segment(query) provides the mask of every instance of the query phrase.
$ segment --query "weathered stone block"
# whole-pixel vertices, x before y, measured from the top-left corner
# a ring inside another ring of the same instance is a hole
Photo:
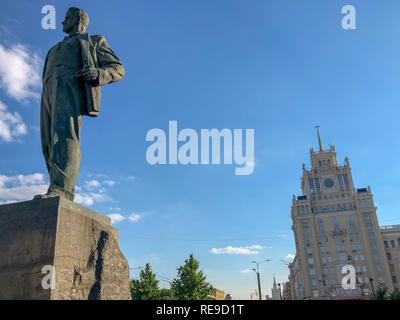
[[[110,218],[72,202],[64,198],[56,197],[47,199],[28,201],[0,206],[0,299],[15,299],[76,300],[81,299],[112,300],[125,300],[130,299],[129,279],[129,269],[128,262],[119,249],[118,236],[118,230],[110,226]],[[42,268],[46,265],[54,266],[55,274],[55,289],[43,289],[42,281],[46,274],[42,274]]]

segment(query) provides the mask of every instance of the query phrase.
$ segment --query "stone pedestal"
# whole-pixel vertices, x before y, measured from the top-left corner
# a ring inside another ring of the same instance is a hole
[[[119,249],[118,236],[118,230],[110,226],[110,218],[60,197],[48,198],[48,199],[28,201],[0,206],[0,299],[86,300],[130,300],[129,275],[129,269],[128,262]],[[51,274],[49,270],[55,270],[53,283],[54,289],[47,289],[46,284],[50,284]]]

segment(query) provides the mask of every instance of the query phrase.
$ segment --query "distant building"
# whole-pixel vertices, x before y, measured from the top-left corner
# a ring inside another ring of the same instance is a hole
[[[283,300],[292,300],[292,296],[291,287],[290,281],[288,281],[284,283],[282,292],[282,296]],[[289,277],[290,279],[290,274]]]
[[[230,295],[229,293],[225,295],[225,299],[223,300],[232,300],[232,298],[231,293]]]
[[[386,250],[386,255],[389,265],[389,269],[393,284],[395,290],[399,290],[400,286],[400,225],[393,225],[389,226],[383,226],[380,228],[384,244],[385,252]]]
[[[385,250],[383,237],[387,238],[389,248],[396,237],[396,232],[382,234],[378,222],[372,193],[370,187],[355,189],[348,157],[343,165],[338,164],[335,149],[332,144],[329,149],[324,151],[318,130],[319,152],[310,151],[311,168],[307,168],[303,163],[301,182],[302,195],[297,197],[293,196],[291,215],[293,223],[292,228],[295,237],[296,253],[295,259],[289,267],[293,280],[294,294],[297,299],[330,299],[363,297],[372,293],[372,285],[375,290],[380,287],[386,287],[390,291],[394,290],[393,283],[393,275],[397,279],[395,266],[392,273],[385,253],[398,257],[398,251],[394,253]],[[356,274],[356,289],[343,289],[341,283],[343,278],[342,269],[346,265],[354,266]]]
[[[221,290],[216,288],[212,288],[211,292],[211,296],[216,300],[225,300],[225,292]]]
[[[281,291],[280,286],[277,286],[275,278],[275,275],[274,278],[273,287],[271,289],[272,300],[281,300]]]

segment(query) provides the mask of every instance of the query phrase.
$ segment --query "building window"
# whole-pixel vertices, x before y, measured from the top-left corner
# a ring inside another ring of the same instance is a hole
[[[350,240],[354,241],[352,240],[354,240],[354,235],[352,232],[350,235]]]
[[[393,248],[397,247],[395,245],[395,241],[393,240],[391,240],[391,247]]]
[[[325,230],[324,226],[319,226],[318,231],[319,229],[319,233],[325,233]]]
[[[318,224],[324,224],[324,220],[320,219],[318,220]]]
[[[389,248],[388,242],[385,240],[384,243],[385,248]]]
[[[396,271],[394,269],[394,265],[393,264],[389,264],[390,271],[392,272]]]
[[[326,253],[330,254],[328,253],[330,253],[330,248],[328,245],[326,248]]]
[[[302,222],[303,226],[307,226],[308,222],[307,220],[302,220]]]
[[[349,218],[348,216],[348,221],[355,221],[355,218],[351,216]]]
[[[315,192],[313,179],[311,177],[309,180],[310,189],[311,193],[314,193]]]
[[[364,261],[362,260],[364,260],[364,255],[362,254],[360,254],[360,260]]]
[[[323,274],[326,275],[328,274],[328,268],[323,268]]]
[[[373,239],[374,237],[374,232],[369,232],[369,238]]]
[[[339,224],[335,224],[334,227],[334,231],[340,231],[340,225]]]
[[[391,253],[386,253],[388,261],[389,260],[393,259],[392,258]]]
[[[398,244],[399,248],[400,246],[400,238],[397,238]]]
[[[350,187],[347,174],[343,174],[343,178],[346,190],[350,190]]]
[[[304,227],[304,234],[307,235],[309,234],[309,228],[308,227]]]
[[[320,183],[319,178],[315,178],[315,182],[316,192],[319,193],[320,193]]]
[[[357,250],[357,245],[356,244],[352,244],[352,250],[355,251]]]
[[[308,258],[308,262],[311,266],[312,264],[313,266],[314,262],[313,258]]]
[[[354,255],[354,260],[356,261],[360,260],[359,259],[358,255]]]
[[[375,241],[371,241],[371,248],[376,249],[376,242]]]
[[[326,257],[322,257],[321,260],[321,261],[324,265],[326,262]]]
[[[340,191],[343,191],[344,189],[343,184],[342,175],[337,175],[339,186]]]
[[[349,229],[353,231],[356,230],[356,226],[355,223],[349,223]]]
[[[312,254],[312,248],[311,247],[307,247],[306,252],[307,250],[307,254]]]
[[[320,248],[321,253],[325,252],[324,251],[324,247],[322,245]]]
[[[315,275],[315,269],[311,268],[310,269],[310,275]]]
[[[305,241],[308,246],[310,244],[310,240],[309,237],[306,237]]]
[[[366,266],[362,266],[362,271],[364,272],[368,271],[367,270]]]
[[[365,219],[368,220],[370,219],[370,214],[368,213],[364,215]]]
[[[328,255],[327,260],[329,263],[332,262],[332,258],[329,256]]]
[[[378,271],[382,271],[382,268],[380,264],[376,264],[378,265],[376,267]]]
[[[347,255],[344,253],[340,253],[339,255],[339,259],[340,261],[344,261],[347,260]]]
[[[378,253],[374,253],[373,256],[375,260],[379,260],[379,254]]]
[[[397,283],[397,279],[396,276],[392,276],[392,279],[393,283]]]
[[[356,266],[356,272],[360,272],[361,270],[360,266]]]
[[[372,223],[371,222],[367,222],[366,225],[368,229],[371,229],[372,227]]]
[[[356,240],[359,240],[360,238],[359,234],[357,232],[355,235]]]
[[[316,280],[314,278],[313,280],[312,278],[311,283],[312,286],[316,286],[317,284]]]

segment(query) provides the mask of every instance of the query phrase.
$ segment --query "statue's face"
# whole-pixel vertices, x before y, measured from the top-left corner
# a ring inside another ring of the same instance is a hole
[[[66,14],[64,21],[62,22],[63,26],[63,32],[69,34],[75,29],[77,22],[77,18],[75,14],[71,11],[69,10]]]

